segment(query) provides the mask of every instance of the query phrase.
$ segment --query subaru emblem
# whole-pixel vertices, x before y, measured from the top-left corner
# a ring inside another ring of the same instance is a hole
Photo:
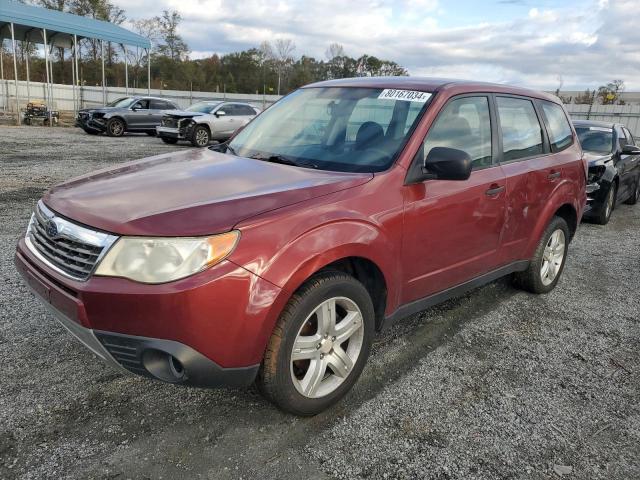
[[[58,231],[57,225],[54,220],[48,220],[46,224],[46,231],[47,235],[51,238],[53,238],[57,237],[59,232]]]

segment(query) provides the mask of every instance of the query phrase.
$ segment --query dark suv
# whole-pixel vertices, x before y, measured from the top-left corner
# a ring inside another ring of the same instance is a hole
[[[155,128],[161,124],[163,112],[167,110],[178,110],[176,104],[166,99],[153,97],[141,97],[133,96],[121,98],[103,107],[91,109],[84,109],[79,111],[76,118],[76,126],[80,127],[88,134],[94,134],[106,133],[110,136],[119,137],[126,132],[142,132],[155,136]]]
[[[347,394],[364,368],[375,332],[384,326],[507,274],[528,292],[547,293],[557,285],[586,202],[586,167],[577,138],[559,99],[543,93],[501,85],[401,77],[338,80],[313,84],[292,93],[258,116],[224,146],[162,155],[80,177],[49,190],[39,203],[16,253],[16,264],[28,284],[60,321],[96,354],[122,370],[172,383],[201,386],[246,386],[256,381],[264,394],[282,408],[300,415],[314,415]]]
[[[630,131],[622,124],[597,121],[581,120],[575,120],[574,125],[589,165],[589,176],[587,188],[588,195],[587,208],[585,212],[585,218],[603,225],[609,222],[611,215],[617,204],[624,201],[629,204],[636,204],[640,199],[640,149]]]

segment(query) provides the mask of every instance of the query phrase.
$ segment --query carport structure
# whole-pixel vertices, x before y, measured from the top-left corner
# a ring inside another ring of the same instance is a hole
[[[53,71],[50,58],[54,47],[72,50],[73,55],[72,68],[74,110],[78,110],[79,100],[76,88],[80,85],[78,63],[78,42],[85,38],[99,41],[102,66],[102,82],[103,100],[106,104],[106,90],[105,77],[104,42],[112,42],[122,47],[125,61],[125,87],[127,94],[129,89],[128,72],[128,62],[125,47],[130,46],[144,49],[147,57],[148,90],[150,94],[150,55],[151,43],[148,39],[109,22],[48,9],[27,5],[9,0],[0,0],[0,42],[9,39],[12,45],[17,121],[20,122],[19,105],[17,55],[17,41],[29,42],[44,45],[47,103],[52,101]],[[29,92],[29,59],[27,54],[26,61],[27,92]],[[4,83],[3,60],[0,56],[1,79]]]

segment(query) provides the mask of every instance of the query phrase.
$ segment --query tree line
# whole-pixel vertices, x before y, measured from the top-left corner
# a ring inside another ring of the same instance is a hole
[[[303,54],[298,56],[296,44],[291,39],[277,39],[246,50],[220,55],[214,54],[207,58],[196,59],[190,58],[190,48],[178,32],[183,17],[177,12],[166,10],[160,15],[130,22],[126,27],[151,40],[151,89],[210,91],[241,93],[285,94],[303,85],[319,80],[360,76],[391,76],[408,75],[407,70],[395,62],[365,54],[357,58],[347,55],[343,47],[335,43],[328,46],[323,59]],[[111,86],[125,86],[125,54],[129,72],[129,86],[139,88],[147,88],[147,57],[144,49],[128,47],[124,51],[120,45],[105,41],[104,49],[106,85]],[[108,0],[33,0],[26,3],[123,25],[127,19],[125,11]],[[79,77],[82,85],[101,85],[102,75],[101,44],[99,40],[83,39],[79,43]],[[36,44],[17,41],[17,59],[20,79],[26,79],[27,58],[31,81],[46,81],[45,61]],[[72,83],[72,54],[70,50],[56,47],[51,50],[51,72],[54,83]],[[13,66],[10,46],[7,41],[2,47],[4,51],[4,78],[12,78]]]

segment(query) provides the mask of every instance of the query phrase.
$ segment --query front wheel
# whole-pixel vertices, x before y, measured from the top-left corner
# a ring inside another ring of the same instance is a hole
[[[516,285],[523,289],[536,294],[548,293],[555,287],[563,271],[567,256],[570,234],[567,222],[562,217],[554,217],[543,234],[529,265],[525,271],[514,274],[514,281]]]
[[[117,118],[112,118],[107,122],[106,129],[108,136],[113,137],[120,137],[124,134],[125,130],[125,124],[121,119]]]
[[[207,127],[203,125],[196,125],[193,129],[191,137],[191,142],[193,146],[202,148],[207,146],[210,141],[210,133]]]
[[[312,277],[294,294],[283,311],[269,342],[257,381],[258,386],[265,396],[283,410],[299,415],[315,415],[338,401],[350,390],[361,374],[369,354],[374,330],[374,310],[371,298],[365,287],[355,278],[340,272],[325,272]]]
[[[617,189],[615,183],[612,183],[606,196],[604,205],[602,205],[599,212],[594,219],[596,224],[605,225],[609,222],[612,213],[615,207],[615,202]]]
[[[634,190],[631,196],[627,199],[625,203],[630,205],[634,205],[638,203],[639,200],[640,202],[640,176],[639,174],[637,178],[636,178]]]

